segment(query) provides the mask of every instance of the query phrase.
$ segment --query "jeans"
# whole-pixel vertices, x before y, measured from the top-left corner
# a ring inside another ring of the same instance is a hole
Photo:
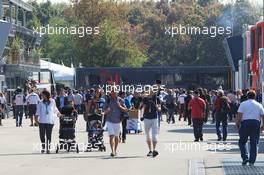
[[[203,130],[202,132],[203,126],[203,118],[195,118],[191,119],[193,120],[193,128],[195,140],[197,140],[203,137]]]
[[[174,115],[175,109],[173,108],[168,108],[168,122],[172,121],[174,124],[175,120]]]
[[[53,126],[54,126],[53,124],[39,123],[39,132],[42,148],[42,150],[45,150],[46,147],[46,150],[49,150],[50,148],[51,139]]]
[[[21,126],[22,125],[23,115],[23,110],[24,106],[22,105],[17,105],[19,106],[15,106],[15,112],[16,126]]]
[[[260,121],[256,120],[245,120],[241,122],[241,126],[239,130],[239,138],[240,136],[239,142],[239,146],[241,153],[241,157],[243,160],[248,160],[248,151],[246,147],[246,144],[248,140],[248,136],[250,139],[250,153],[249,162],[251,163],[255,163],[257,155],[257,146],[259,141],[260,133]]]
[[[216,128],[216,132],[219,139],[223,138],[223,140],[226,140],[227,136],[227,128],[228,124],[227,119],[227,114],[224,114],[216,113],[216,126],[215,124]],[[222,131],[221,133],[220,126],[222,122]]]

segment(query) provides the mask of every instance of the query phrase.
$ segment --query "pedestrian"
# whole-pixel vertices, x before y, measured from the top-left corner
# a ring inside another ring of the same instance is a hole
[[[248,89],[243,89],[242,91],[242,95],[240,97],[240,103],[241,103],[247,100],[248,99],[247,92],[250,90]]]
[[[216,110],[214,106],[215,102],[217,98],[217,91],[214,90],[210,93],[212,93],[211,98],[212,110],[211,117],[212,115],[212,120],[211,124],[214,124],[215,122],[215,118]]]
[[[26,120],[28,117],[28,111],[29,113],[28,109],[27,98],[29,94],[27,93],[29,92],[25,92],[24,94],[25,100],[23,105],[25,118]]]
[[[5,112],[6,100],[4,95],[1,91],[0,94],[0,126],[2,126],[2,118],[3,120],[5,116],[4,115]]]
[[[23,114],[24,104],[26,100],[26,99],[23,93],[22,94],[22,90],[21,88],[17,88],[16,93],[16,94],[13,98],[13,103],[15,110],[16,127],[20,127],[22,126]]]
[[[237,108],[236,110],[236,106],[237,100],[236,93],[233,91],[231,89],[227,95],[228,100],[229,98],[230,104],[230,109],[228,114],[229,118],[229,121],[232,121],[235,117]]]
[[[262,105],[255,100],[256,99],[256,95],[255,91],[251,90],[247,93],[248,100],[245,101],[241,103],[238,110],[238,114],[236,120],[236,125],[238,129],[239,127],[239,147],[241,152],[242,164],[244,166],[249,162],[249,166],[253,166],[256,160],[257,154],[257,146],[259,141],[260,135],[261,130],[264,130],[264,126],[260,127],[261,125],[261,119],[263,122],[264,118],[264,110]],[[246,147],[246,144],[248,140],[249,137],[250,141],[250,148],[249,155],[251,156],[248,156],[248,151]]]
[[[28,96],[26,101],[27,101],[28,114],[30,118],[31,122],[30,126],[38,126],[38,121],[36,116],[37,106],[40,101],[39,95],[35,93],[33,89],[30,89],[29,93],[31,93]]]
[[[217,96],[218,94],[218,96],[215,102],[214,106],[216,110],[216,131],[218,139],[218,141],[221,141],[223,138],[223,141],[226,141],[227,137],[227,133],[228,119],[228,114],[230,110],[230,103],[229,99],[225,96],[223,90],[219,90]],[[220,126],[222,122],[222,131],[221,133]]]
[[[121,120],[122,124],[122,131],[120,135],[121,137],[120,142],[122,139],[122,143],[125,143],[126,142],[127,128],[127,120],[129,119],[129,115],[128,112],[122,112],[122,120],[121,118],[122,122]],[[125,92],[120,91],[119,94],[119,96],[122,100],[125,106],[128,110],[131,110],[132,108],[131,101],[131,97],[130,99],[128,94],[127,98]]]
[[[191,110],[189,110],[188,106],[190,101],[191,101],[193,97],[192,93],[193,95],[193,91],[188,91],[187,95],[185,99],[185,113],[184,116],[186,121],[186,117],[188,121],[188,125],[191,125],[192,123],[191,114]]]
[[[184,111],[185,107],[184,109],[185,103],[185,101],[186,95],[184,90],[182,90],[180,95],[178,97],[179,111],[179,122],[183,116],[184,118]]]
[[[160,100],[159,99],[156,94],[152,91],[150,91],[150,93],[146,95],[143,99],[143,118],[140,120],[144,120],[144,126],[146,137],[147,144],[149,149],[147,156],[151,156],[155,157],[159,154],[156,148],[158,140],[159,127],[158,112],[162,111],[161,110]],[[152,132],[152,137],[150,136],[150,132]]]
[[[204,114],[206,106],[206,105],[205,101],[201,98],[198,96],[200,95],[198,90],[197,89],[194,93],[194,98],[190,101],[188,107],[190,111],[191,109],[191,115],[193,123],[193,128],[195,140],[193,141],[198,142],[199,140],[202,141],[203,141],[203,132]]]
[[[74,104],[75,108],[79,114],[82,113],[82,107],[81,106],[83,102],[83,96],[78,92],[80,91],[74,91],[74,98],[73,96],[74,100]]]
[[[48,155],[50,152],[50,145],[51,141],[52,131],[55,121],[56,117],[61,115],[59,111],[56,106],[55,100],[51,98],[51,95],[49,91],[43,91],[42,94],[42,100],[37,106],[37,112],[36,114],[38,119],[39,127],[39,133],[41,144],[41,153],[45,153],[45,150]]]
[[[121,127],[121,113],[124,112],[128,112],[127,108],[125,108],[125,106],[121,98],[117,96],[116,92],[113,89],[110,94],[110,96],[107,100],[104,110],[106,117],[106,122],[109,136],[111,151],[112,151],[110,155],[112,157],[116,156],[117,154],[117,149],[119,141],[119,135]]]
[[[210,111],[211,101],[211,97],[208,92],[207,89],[202,89],[204,96],[205,99],[204,99],[206,103],[206,107],[205,114],[204,122],[207,123]]]
[[[73,102],[74,102],[74,96],[73,91],[74,90],[70,89],[69,88],[67,96],[68,100],[70,103]]]
[[[58,97],[57,95],[56,101],[56,105],[60,112],[61,110],[64,106],[65,104],[64,105],[65,101],[65,100],[67,97],[65,92],[64,89],[61,89],[59,95]]]
[[[167,90],[168,95],[167,95],[164,97],[165,105],[167,109],[168,120],[167,121],[168,123],[172,122],[173,125],[175,123],[175,119],[174,115],[176,106],[176,100],[172,94],[172,90],[170,89]]]

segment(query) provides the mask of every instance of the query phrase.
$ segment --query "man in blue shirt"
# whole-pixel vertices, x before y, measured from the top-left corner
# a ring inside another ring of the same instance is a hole
[[[64,106],[65,100],[65,98],[67,98],[65,94],[65,92],[63,89],[60,91],[60,95],[56,98],[56,105],[59,110],[60,112],[61,110]]]

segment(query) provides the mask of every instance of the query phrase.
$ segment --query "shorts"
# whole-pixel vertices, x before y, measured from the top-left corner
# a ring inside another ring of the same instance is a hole
[[[30,104],[28,107],[28,113],[29,117],[32,117],[36,115],[37,107],[37,105],[35,104]]]
[[[107,122],[107,128],[109,136],[114,136],[119,137],[121,126],[120,127],[121,123],[117,123]]]
[[[144,119],[144,127],[146,136],[146,140],[149,141],[157,142],[158,140],[159,128],[158,119]],[[152,133],[152,139],[150,136],[150,130]]]

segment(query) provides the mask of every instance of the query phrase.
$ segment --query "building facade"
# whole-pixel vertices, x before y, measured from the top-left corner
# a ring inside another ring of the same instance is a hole
[[[40,43],[40,35],[27,27],[27,13],[32,13],[33,7],[29,4],[21,0],[0,0],[0,34],[1,32],[0,41],[0,82],[2,79],[0,90],[11,90],[17,88],[18,86],[22,87],[26,80],[35,72],[40,70],[39,61],[38,59],[34,58],[34,51],[39,47]]]

